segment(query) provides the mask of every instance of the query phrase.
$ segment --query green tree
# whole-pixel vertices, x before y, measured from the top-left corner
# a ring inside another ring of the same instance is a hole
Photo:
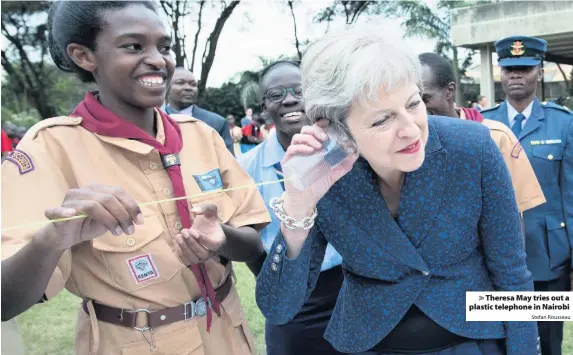
[[[390,1],[347,1],[335,0],[332,4],[321,10],[314,18],[314,22],[319,23],[327,23],[327,32],[331,22],[338,17],[344,17],[347,25],[354,25],[362,15],[375,15],[379,14],[386,9],[386,7]]]
[[[220,88],[214,88],[210,87],[205,89],[198,100],[198,105],[210,111],[212,111],[224,116],[231,114],[235,115],[235,117],[241,117],[244,113],[244,108],[241,102],[240,96],[241,88],[239,84],[230,82],[226,82]]]
[[[84,97],[86,92],[97,89],[95,84],[89,84],[83,83],[74,75],[70,73],[63,73],[52,64],[45,64],[42,70],[44,79],[42,90],[49,99],[50,104],[55,112],[49,116],[43,116],[36,108],[35,103],[35,99],[31,91],[20,92],[18,88],[20,84],[16,79],[18,76],[11,75],[6,76],[2,83],[2,91],[3,99],[2,106],[6,111],[6,116],[3,115],[3,120],[14,121],[15,124],[28,127],[30,122],[34,123],[40,119],[62,115],[70,114],[76,106]],[[14,66],[13,69],[20,76],[21,66]],[[15,121],[26,121],[26,124],[20,124]],[[21,119],[24,115],[27,119]],[[37,111],[36,115],[32,111]]]
[[[57,110],[46,90],[46,84],[49,80],[46,67],[46,62],[48,50],[47,37],[47,11],[50,1],[31,1],[27,2],[3,1],[1,5],[1,32],[7,43],[1,51],[1,64],[7,79],[11,81],[14,93],[20,97],[26,97],[42,118],[51,117],[57,115]]]
[[[200,35],[203,29],[202,17],[206,2],[202,1],[191,2],[187,1],[171,0],[161,0],[160,4],[163,11],[167,17],[169,24],[172,29],[172,34],[174,41],[173,51],[177,66],[184,66],[193,71],[199,61],[197,57],[197,48]],[[206,40],[205,45],[200,62],[201,68],[200,80],[198,86],[199,92],[204,92],[211,69],[214,62],[218,41],[225,25],[235,9],[239,5],[240,1],[231,1],[221,0],[218,2],[209,2],[213,8],[219,8],[219,14],[211,31]],[[197,27],[194,38],[193,47],[190,58],[186,51],[188,37],[185,36],[185,25],[190,22],[187,18],[193,13],[197,13]],[[196,11],[192,11],[195,7]]]
[[[405,37],[415,37],[432,39],[437,41],[435,52],[451,60],[453,66],[456,83],[458,90],[456,90],[456,102],[461,103],[463,100],[461,86],[461,79],[466,76],[466,71],[472,63],[475,52],[472,50],[467,52],[465,56],[461,58],[458,48],[452,44],[451,31],[452,11],[458,8],[479,5],[490,1],[460,1],[438,0],[436,3],[436,10],[432,10],[425,2],[405,0],[400,1],[390,2],[386,4],[387,9],[384,13],[386,17],[401,19],[403,27],[405,31]]]
[[[380,15],[392,19],[399,19],[405,31],[405,37],[416,37],[437,40],[435,52],[451,60],[454,67],[457,87],[461,88],[460,83],[462,78],[466,76],[466,71],[472,63],[474,51],[468,51],[466,55],[461,58],[458,48],[453,45],[451,37],[451,16],[452,10],[464,7],[481,5],[492,1],[460,1],[440,0],[436,1],[436,10],[431,9],[426,2],[407,0],[399,0],[395,1],[334,1],[332,5],[322,10],[315,19],[318,22],[329,22],[338,16],[345,16],[347,24],[353,24],[357,22],[361,15]],[[462,91],[458,89],[456,93],[456,102],[462,103]]]

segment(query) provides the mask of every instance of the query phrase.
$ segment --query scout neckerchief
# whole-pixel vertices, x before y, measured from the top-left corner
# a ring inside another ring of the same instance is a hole
[[[181,132],[177,123],[160,110],[156,110],[162,119],[165,133],[165,145],[161,144],[153,137],[135,125],[121,118],[100,104],[94,93],[87,93],[85,99],[77,106],[72,115],[82,117],[82,126],[86,129],[99,135],[136,140],[154,147],[160,154],[172,183],[175,198],[186,196],[179,160],[177,155],[183,147]],[[212,306],[214,311],[220,316],[219,302],[216,298],[214,290],[207,273],[206,266],[202,263],[190,267],[194,274],[201,290],[202,297]],[[188,201],[183,199],[176,201],[177,209],[183,228],[191,228],[192,224]],[[212,317],[211,309],[207,306],[207,330],[210,329]]]
[[[472,121],[478,122],[482,122],[484,119],[483,115],[478,111],[472,108],[468,108],[462,107],[460,109],[460,118]]]

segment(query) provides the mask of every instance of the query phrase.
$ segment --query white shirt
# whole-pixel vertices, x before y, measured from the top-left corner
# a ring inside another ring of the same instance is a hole
[[[513,127],[515,116],[519,114],[519,113],[507,100],[508,113],[508,117],[509,127]],[[534,100],[532,100],[530,104],[526,107],[522,113],[525,117],[525,119],[523,119],[521,128],[523,129],[532,113],[533,106]]]

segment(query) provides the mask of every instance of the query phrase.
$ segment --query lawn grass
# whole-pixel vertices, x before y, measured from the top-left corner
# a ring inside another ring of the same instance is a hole
[[[64,291],[48,303],[35,306],[18,318],[23,338],[28,351],[28,355],[72,355],[75,333],[76,310],[80,300],[66,291]],[[255,280],[245,264],[235,264],[235,270],[238,281],[237,285],[245,313],[251,330],[255,338],[257,353],[261,355],[265,354],[264,332],[264,319],[257,307],[254,296]],[[565,322],[565,329],[563,351],[563,355],[573,355],[573,322]]]
[[[20,316],[18,320],[24,343],[29,355],[69,355],[73,354],[77,308],[81,300],[67,291],[63,291],[49,302],[35,306]],[[255,278],[245,265],[234,263],[234,269],[238,280],[237,285],[241,300],[251,331],[255,338],[257,353],[261,355],[265,354],[264,329],[264,319],[256,305],[254,293],[255,289]]]

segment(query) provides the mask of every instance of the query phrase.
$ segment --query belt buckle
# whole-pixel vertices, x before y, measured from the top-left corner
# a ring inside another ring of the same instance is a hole
[[[144,312],[148,314],[152,313],[147,309],[137,309],[135,310],[125,310],[125,312],[132,313],[140,313]],[[144,332],[152,329],[150,328],[152,327],[147,326],[140,328],[135,326],[132,328],[143,333]],[[147,321],[147,324],[149,324],[149,318]],[[136,320],[137,322],[137,319]]]
[[[183,305],[184,309],[184,322],[192,319],[196,316],[201,317],[207,315],[207,303],[203,297],[201,297],[195,301],[188,302]],[[190,314],[186,312],[188,305],[190,310]],[[211,303],[209,300],[209,307],[211,307]]]
[[[184,317],[184,321],[187,321],[194,318],[195,314],[195,302],[191,301],[183,304],[184,312],[183,311]],[[190,318],[189,315],[187,312],[187,308],[189,305],[190,313]]]
[[[203,297],[201,297],[196,301],[195,302],[195,315],[201,317],[206,315],[207,313],[207,303]]]

